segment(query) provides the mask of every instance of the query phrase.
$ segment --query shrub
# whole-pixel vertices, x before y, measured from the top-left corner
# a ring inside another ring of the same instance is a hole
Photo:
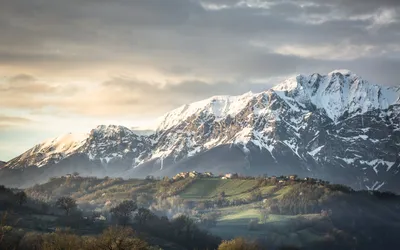
[[[134,232],[132,228],[124,227],[110,227],[104,231],[101,235],[94,239],[92,239],[86,243],[86,249],[97,249],[101,250],[116,249],[124,249],[147,250],[149,246],[148,247],[148,243],[136,237]]]
[[[218,250],[257,250],[261,249],[261,247],[254,243],[249,242],[242,238],[235,238],[235,239],[227,241],[224,241],[219,245]]]

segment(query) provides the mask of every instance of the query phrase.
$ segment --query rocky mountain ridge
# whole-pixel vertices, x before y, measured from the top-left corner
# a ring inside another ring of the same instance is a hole
[[[86,135],[67,135],[40,144],[7,163],[5,167],[8,172],[22,171],[32,167],[43,175],[45,169],[63,165],[64,168],[58,167],[60,174],[70,169],[64,165],[75,164],[77,169],[81,170],[78,165],[90,166],[87,174],[112,175],[127,177],[142,177],[146,175],[173,175],[178,172],[190,170],[209,171],[216,173],[235,172],[246,174],[296,174],[321,178],[334,182],[346,184],[359,189],[376,189],[399,190],[398,184],[400,164],[400,89],[395,87],[385,87],[372,84],[347,70],[338,70],[325,75],[316,74],[293,77],[261,93],[248,93],[238,96],[217,96],[177,108],[158,119],[156,131],[152,134],[139,135],[132,130],[121,126],[99,126]],[[81,160],[70,160],[77,157]]]

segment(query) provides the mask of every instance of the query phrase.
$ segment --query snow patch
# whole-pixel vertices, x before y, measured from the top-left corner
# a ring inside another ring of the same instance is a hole
[[[310,152],[307,153],[309,154],[314,157],[314,156],[320,152],[320,150],[326,145],[321,145],[323,146],[318,147]]]
[[[385,183],[385,182],[380,183],[377,181],[376,180],[372,186],[370,186],[366,185],[367,190],[374,191],[376,191],[380,189]]]
[[[157,120],[156,125],[158,131],[163,131],[173,127],[185,121],[189,118],[194,115],[198,115],[202,113],[206,115],[212,115],[217,119],[215,120],[220,120],[229,116],[235,117],[239,112],[243,110],[251,100],[257,96],[251,92],[246,93],[246,94],[238,96],[215,96],[207,99],[182,106],[166,114]]]

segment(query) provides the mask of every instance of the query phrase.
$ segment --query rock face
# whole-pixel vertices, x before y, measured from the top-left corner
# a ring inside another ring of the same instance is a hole
[[[38,145],[7,163],[0,173],[0,179],[10,176],[27,185],[27,178],[23,172],[29,171],[35,181],[41,181],[51,173],[56,175],[66,173],[73,169],[83,174],[88,174],[130,177],[142,177],[146,175],[171,176],[183,171],[209,171],[215,174],[234,172],[250,175],[267,174],[271,175],[294,174],[301,176],[311,176],[349,185],[354,188],[361,189],[400,191],[399,173],[400,167],[400,89],[375,85],[346,70],[338,70],[325,75],[301,75],[287,80],[270,89],[260,93],[249,93],[239,96],[217,96],[198,102],[183,106],[166,114],[157,121],[157,130],[152,134],[139,135],[131,130],[121,126],[99,126],[86,135],[66,135]]]
[[[0,161],[0,168],[3,168],[5,166],[6,162],[2,161]]]

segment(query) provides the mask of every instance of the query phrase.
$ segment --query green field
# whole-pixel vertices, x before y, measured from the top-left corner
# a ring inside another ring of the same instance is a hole
[[[269,214],[268,219],[263,223],[259,222],[259,230],[249,230],[249,221],[256,219],[261,219],[261,213],[254,203],[236,207],[230,207],[219,210],[222,214],[215,227],[210,229],[210,232],[223,238],[224,239],[229,239],[235,237],[243,237],[251,239],[262,238],[277,244],[286,244],[300,246],[307,244],[309,242],[313,242],[321,240],[323,236],[320,232],[313,230],[307,223],[301,222],[301,219],[306,220],[318,219],[321,215],[307,215],[295,216],[285,215]]]
[[[225,198],[228,200],[241,199],[245,199],[249,197],[252,190],[257,189],[257,180],[251,180],[229,179],[224,180],[217,178],[203,178],[201,179],[197,179],[178,195],[184,199],[197,201],[199,200],[216,199],[223,191],[225,194]],[[279,199],[281,197],[286,193],[291,190],[291,186],[285,186],[278,188],[275,186],[266,186],[259,188],[263,197],[275,198]]]
[[[192,184],[179,194],[181,198],[192,200],[210,199],[217,198],[221,192],[225,192],[226,198],[229,199],[234,199],[245,198],[248,193],[256,187],[257,183],[255,180],[244,180],[230,179],[224,180],[216,178],[203,178],[195,181]]]

